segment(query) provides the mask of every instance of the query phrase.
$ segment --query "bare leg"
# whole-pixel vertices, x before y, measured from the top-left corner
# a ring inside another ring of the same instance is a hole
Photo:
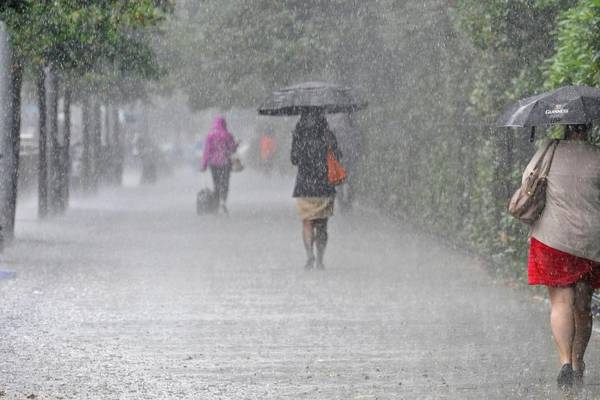
[[[574,287],[548,287],[551,305],[551,325],[552,331],[559,354],[561,365],[572,363],[573,345],[575,334],[574,307],[575,293]]]
[[[327,218],[322,218],[314,221],[315,229],[316,244],[317,254],[317,268],[323,269],[324,267],[323,260],[328,239],[327,226]]]
[[[303,220],[303,240],[305,249],[307,256],[307,262],[304,268],[311,269],[313,266],[315,257],[313,252],[314,242],[314,238],[315,236],[313,230],[313,221],[309,220]]]
[[[574,288],[575,297],[574,302],[574,318],[575,332],[572,351],[572,365],[574,370],[582,374],[585,367],[583,361],[584,356],[591,334],[593,321],[591,311],[591,301],[593,289],[588,281],[579,281]]]

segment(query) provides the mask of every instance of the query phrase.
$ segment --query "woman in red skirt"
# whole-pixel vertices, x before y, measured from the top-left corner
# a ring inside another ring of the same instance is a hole
[[[591,301],[593,290],[600,287],[600,149],[587,140],[591,125],[566,125],[565,140],[560,141],[555,153],[548,176],[545,208],[542,214],[532,227],[528,267],[529,285],[547,285],[551,304],[551,327],[559,355],[561,367],[557,380],[558,385],[563,388],[582,383],[585,368],[584,357],[592,329]],[[538,152],[526,170],[524,176],[528,175],[540,153]]]

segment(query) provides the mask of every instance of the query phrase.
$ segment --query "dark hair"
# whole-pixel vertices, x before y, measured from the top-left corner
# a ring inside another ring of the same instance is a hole
[[[318,108],[311,108],[301,114],[300,118],[296,126],[296,131],[304,135],[309,136],[320,136],[324,131],[328,129],[328,123],[323,110]]]
[[[565,132],[566,134],[575,133],[585,133],[589,131],[591,129],[592,125],[591,123],[587,123],[585,124],[569,124],[565,126]]]

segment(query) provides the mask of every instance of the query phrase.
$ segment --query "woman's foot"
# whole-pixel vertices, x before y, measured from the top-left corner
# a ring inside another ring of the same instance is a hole
[[[582,386],[584,382],[583,381],[584,374],[585,370],[585,363],[581,362],[580,368],[576,370],[574,368],[573,373],[573,383],[578,386]]]
[[[562,366],[562,367],[557,378],[557,383],[560,389],[565,390],[570,388],[573,386],[574,376],[574,372],[572,368],[571,364],[567,363]]]
[[[314,266],[315,262],[315,258],[313,257],[309,257],[304,267],[305,270],[311,270]]]
[[[220,205],[220,207],[224,215],[228,216],[229,215],[227,207],[225,203],[225,201],[222,201]]]
[[[317,269],[320,270],[324,270],[325,268],[325,267],[322,261],[317,261],[316,266]]]

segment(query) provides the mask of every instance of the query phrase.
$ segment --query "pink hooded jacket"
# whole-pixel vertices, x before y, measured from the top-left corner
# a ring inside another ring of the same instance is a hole
[[[207,166],[222,167],[227,165],[230,161],[231,155],[235,152],[237,145],[233,136],[227,131],[225,118],[221,116],[217,116],[214,121],[212,129],[207,136],[204,143],[202,166],[203,171]]]

